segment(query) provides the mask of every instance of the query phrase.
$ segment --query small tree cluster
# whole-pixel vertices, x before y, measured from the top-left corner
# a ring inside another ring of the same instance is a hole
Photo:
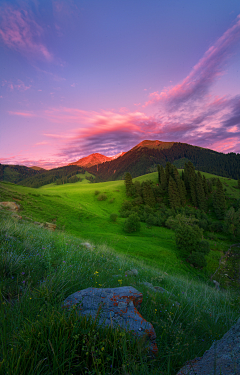
[[[103,193],[101,194],[99,194],[97,198],[99,201],[105,201],[107,199],[107,195]]]

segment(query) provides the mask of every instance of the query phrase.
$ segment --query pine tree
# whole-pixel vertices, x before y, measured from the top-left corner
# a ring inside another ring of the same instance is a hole
[[[149,207],[154,207],[156,203],[156,202],[152,188],[151,183],[152,182],[144,181],[142,185],[143,199],[145,204],[151,206]]]
[[[164,191],[166,191],[167,187],[167,180],[165,172],[163,166],[161,166],[160,169],[160,178],[161,186]]]
[[[161,183],[161,170],[160,165],[157,166],[158,174],[158,182]]]
[[[206,212],[207,208],[206,199],[204,190],[203,186],[203,182],[202,177],[199,171],[198,171],[196,179],[196,193],[197,201],[199,209],[200,209]]]
[[[170,176],[169,181],[168,188],[168,192],[169,200],[171,208],[176,208],[181,206],[181,201],[180,196],[177,185],[172,176]]]
[[[186,163],[185,162],[184,175],[184,179],[187,192],[189,194],[191,201],[194,206],[197,206],[196,191],[196,176],[195,169],[192,163],[190,162]]]
[[[168,162],[166,163],[165,172],[167,183],[167,187],[169,183],[170,174],[171,176],[172,166],[170,162]]]
[[[203,180],[203,186],[205,194],[206,197],[208,193],[208,188],[207,181],[204,175],[202,176]]]
[[[214,194],[213,204],[215,212],[218,218],[219,219],[223,219],[225,214],[226,209],[226,205],[225,196],[222,184],[220,180],[221,179],[217,179],[216,188],[216,190]]]
[[[129,196],[131,195],[131,189],[133,184],[132,180],[132,176],[131,175],[128,171],[125,175],[125,179],[124,183],[125,181],[126,191],[126,195]]]

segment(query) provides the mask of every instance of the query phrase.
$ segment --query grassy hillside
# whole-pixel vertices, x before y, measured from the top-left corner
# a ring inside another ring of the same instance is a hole
[[[35,225],[15,221],[6,211],[0,210],[0,217],[0,374],[8,375],[93,374],[174,375],[186,361],[201,355],[235,323],[239,315],[239,295],[230,291],[217,291],[206,283],[195,279],[190,276],[180,276],[169,274],[162,269],[154,269],[137,259],[131,259],[125,255],[117,253],[105,245],[98,245],[89,250],[84,245],[85,239],[59,232],[51,232]],[[145,319],[152,323],[156,332],[159,354],[156,359],[151,359],[147,354],[142,343],[124,331],[105,328],[96,328],[92,320],[80,319],[74,310],[69,314],[65,314],[61,308],[62,301],[69,295],[79,290],[91,287],[114,287],[131,285],[144,294],[140,312]],[[156,293],[145,282],[164,288],[168,293]],[[126,271],[135,268],[139,271],[137,276],[125,276]]]
[[[16,213],[0,208],[0,374],[16,375],[41,374],[79,374],[79,370],[85,368],[85,374],[149,374],[174,375],[186,361],[202,354],[233,325],[239,315],[239,293],[228,288],[228,284],[224,284],[225,272],[221,271],[221,260],[231,244],[227,236],[217,235],[208,238],[211,248],[205,269],[197,270],[181,260],[177,250],[173,231],[163,227],[148,226],[142,222],[140,233],[126,234],[123,230],[124,218],[118,217],[116,222],[110,221],[110,214],[117,213],[126,197],[124,181],[90,183],[82,173],[83,181],[72,184],[57,185],[52,184],[36,189],[0,182],[0,201],[16,201],[22,208]],[[60,307],[62,300],[75,291],[89,287],[115,287],[131,285],[143,293],[142,316],[154,325],[160,356],[154,361],[149,359],[139,343],[133,344],[130,336],[117,332],[94,330],[94,326],[83,320],[80,324],[76,315],[64,316]],[[221,177],[228,197],[238,198],[237,181]],[[164,288],[173,295],[154,292],[142,282],[148,282]],[[38,225],[47,222],[56,223],[57,232],[50,232]],[[216,270],[215,277],[226,289],[216,291],[210,277]],[[149,179],[157,183],[157,172],[135,178],[140,182]],[[124,272],[135,267],[140,272],[137,276],[126,277]],[[86,241],[92,245],[90,250],[83,245]],[[106,200],[98,200],[102,193],[106,196]],[[231,267],[237,266],[235,257]],[[204,173],[207,178],[217,177]]]
[[[117,222],[110,222],[110,213],[118,213],[123,201],[126,199],[124,181],[114,181],[95,184],[91,184],[86,178],[81,182],[72,184],[58,185],[51,184],[37,189],[33,189],[4,183],[0,185],[1,200],[13,200],[21,205],[21,210],[19,214],[25,218],[44,223],[47,222],[52,222],[56,224],[58,229],[63,230],[70,234],[88,239],[97,244],[105,244],[113,248],[118,252],[141,259],[155,267],[160,267],[173,274],[177,273],[184,274],[188,273],[201,275],[205,277],[203,272],[194,270],[190,265],[184,264],[178,256],[175,243],[174,232],[169,229],[161,227],[154,227],[149,228],[145,223],[141,223],[141,229],[139,233],[127,234],[123,231],[123,224],[125,219],[118,217]],[[218,261],[229,244],[218,240],[218,245],[215,247],[216,240],[210,241],[212,251],[209,256],[209,266],[207,270],[208,274],[213,273],[218,264]],[[135,178],[141,181],[151,179],[157,183],[157,172]],[[105,194],[108,198],[104,201],[99,201],[95,191]],[[239,192],[229,184],[226,188],[228,195]],[[222,178],[224,182],[229,180]]]

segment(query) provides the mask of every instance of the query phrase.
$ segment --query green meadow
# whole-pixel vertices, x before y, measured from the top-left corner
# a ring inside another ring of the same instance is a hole
[[[177,251],[173,230],[162,227],[150,227],[143,223],[139,232],[130,235],[123,231],[124,218],[118,217],[115,223],[110,220],[110,214],[118,214],[121,206],[126,198],[124,180],[99,183],[91,183],[82,175],[83,180],[74,184],[56,185],[52,184],[34,189],[8,183],[0,183],[0,201],[14,201],[22,206],[16,215],[5,209],[0,210],[0,234],[1,246],[0,251],[1,325],[0,374],[129,374],[176,374],[186,361],[202,354],[233,325],[239,315],[239,293],[230,289],[216,291],[210,279],[219,266],[219,261],[231,244],[228,237],[217,236],[208,238],[211,250],[207,257],[207,268],[198,270],[183,262]],[[133,343],[130,336],[117,331],[102,331],[84,320],[80,322],[76,315],[65,316],[59,307],[64,298],[78,290],[90,287],[120,287],[131,285],[143,293],[142,316],[152,323],[156,332],[159,357],[153,361],[149,359],[140,343]],[[238,181],[221,177],[227,197],[239,198],[239,190],[235,189]],[[144,285],[143,280],[167,289],[173,295],[156,293]],[[55,233],[39,227],[39,223],[55,223],[57,227]],[[150,179],[157,183],[157,172],[133,179],[141,181]],[[124,272],[132,268],[138,269],[139,276],[125,277]],[[83,242],[90,242],[92,250],[84,248]],[[101,194],[106,196],[106,200],[98,200]],[[111,277],[115,274],[121,275],[118,280]],[[202,173],[208,178],[217,176]]]

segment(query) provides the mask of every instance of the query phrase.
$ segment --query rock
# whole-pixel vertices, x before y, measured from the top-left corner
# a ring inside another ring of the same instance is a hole
[[[12,210],[17,211],[20,209],[20,205],[19,205],[14,202],[0,202],[0,206],[5,207],[6,207]]]
[[[13,217],[19,220],[23,219],[21,218],[23,217],[16,214],[12,214]]]
[[[135,335],[142,337],[146,334],[148,350],[152,357],[156,357],[158,350],[156,343],[156,334],[152,324],[146,321],[137,310],[140,306],[142,302],[142,294],[132,286],[123,286],[125,287],[107,288],[88,288],[72,294],[65,299],[62,305],[62,307],[69,310],[71,308],[76,304],[76,309],[80,316],[86,316],[90,315],[94,318],[96,318],[99,306],[101,306],[98,325],[109,326],[115,328],[120,327],[123,329],[131,331]]]
[[[47,229],[52,230],[50,231],[55,231],[56,228],[56,224],[54,224],[46,222],[46,225]]]
[[[90,243],[86,242],[87,243],[82,243],[80,244],[90,250],[93,250],[94,248]]]
[[[215,280],[213,280],[214,285],[215,283],[215,288],[219,290],[220,290],[220,284]]]
[[[133,270],[128,270],[123,274],[130,276],[137,276],[138,274],[138,270],[136,269],[131,269]]]
[[[44,224],[36,221],[35,220],[33,224],[40,226],[38,227],[43,227],[44,225]]]
[[[176,374],[179,375],[221,375],[219,374],[227,375],[231,375],[240,374],[240,317],[237,322],[221,339],[214,342],[209,350],[206,351],[202,357],[198,357],[193,360],[187,362],[185,366]],[[216,365],[216,371],[213,369]]]

